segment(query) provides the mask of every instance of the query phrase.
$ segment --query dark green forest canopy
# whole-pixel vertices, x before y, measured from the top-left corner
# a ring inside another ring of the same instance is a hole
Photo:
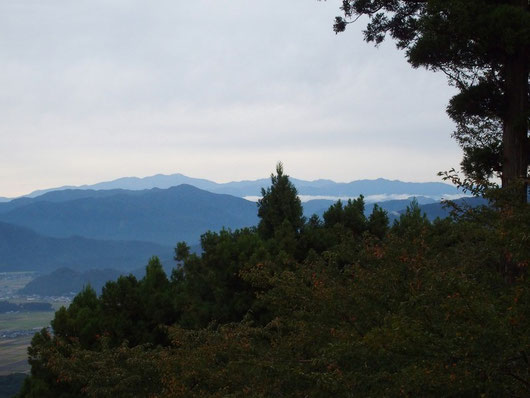
[[[390,227],[386,213],[376,206],[369,217],[364,216],[364,198],[333,204],[322,218],[299,219],[299,213],[284,210],[298,208],[298,200],[287,177],[279,167],[264,198],[274,219],[269,235],[256,228],[203,234],[201,255],[191,253],[185,243],[179,243],[175,250],[176,268],[168,279],[157,257],[150,260],[143,279],[126,275],[106,284],[99,296],[89,287],[76,296],[71,305],[58,311],[52,324],[54,335],[44,330],[34,336],[29,352],[31,375],[26,381],[18,397],[236,397],[477,396],[527,396],[530,371],[528,366],[530,293],[527,275],[530,252],[527,236],[530,224],[529,205],[499,201],[491,207],[455,209],[454,218],[429,222],[415,203]],[[517,273],[507,278],[502,269],[505,255],[515,264]],[[271,201],[269,196],[277,196],[293,202]]]
[[[276,168],[276,175],[271,175],[271,187],[266,189],[262,188],[262,197],[258,202],[258,215],[260,219],[258,230],[263,238],[269,238],[273,237],[275,232],[283,225],[285,229],[291,231],[296,234],[300,232],[304,222],[303,217],[303,210],[301,202],[297,195],[297,191],[294,185],[289,181],[288,176],[283,173],[283,165],[279,162]]]
[[[368,23],[365,30],[365,40],[379,45],[387,35],[394,39],[398,48],[404,50],[407,59],[413,67],[423,67],[446,74],[450,83],[460,91],[451,100],[447,110],[457,127],[454,136],[465,152],[461,168],[474,183],[484,184],[491,176],[500,176],[504,187],[512,184],[527,185],[530,146],[528,135],[530,112],[529,100],[530,42],[530,6],[527,0],[343,0],[341,9],[344,15],[336,18],[334,28],[337,33],[345,30],[348,24],[355,22],[362,16],[368,16]],[[519,200],[527,198],[523,186],[519,192]]]

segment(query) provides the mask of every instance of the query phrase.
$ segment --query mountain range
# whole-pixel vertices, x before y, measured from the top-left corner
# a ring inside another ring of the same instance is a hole
[[[224,227],[233,229],[256,225],[258,221],[256,203],[232,196],[208,192],[189,185],[182,185],[165,189],[154,188],[138,191],[120,189],[104,190],[75,190],[51,191],[35,198],[24,197],[0,204],[0,221],[29,228],[39,234],[57,238],[69,238],[73,236],[102,240],[145,241],[172,247],[179,241],[185,241],[191,244],[197,244],[201,234],[209,230],[217,231]],[[336,201],[327,199],[310,200],[304,203],[304,212],[306,217],[316,214],[320,216]],[[380,206],[387,211],[392,218],[409,205],[411,198],[379,202]],[[416,199],[421,205],[436,204],[433,199],[419,195]],[[367,215],[371,213],[374,203],[367,203],[366,208]]]
[[[373,195],[392,195],[426,196],[438,199],[443,196],[460,194],[457,188],[448,184],[437,182],[404,182],[396,180],[389,180],[381,178],[373,180],[360,180],[344,183],[336,182],[326,179],[322,179],[310,181],[291,178],[300,195],[344,197],[354,197],[362,194],[366,196]],[[143,178],[133,177],[127,177],[105,182],[90,185],[74,186],[67,186],[35,191],[25,196],[36,197],[51,191],[70,189],[77,189],[110,190],[114,189],[141,190],[156,188],[165,189],[183,184],[187,184],[213,193],[226,194],[242,197],[261,195],[261,189],[270,186],[270,179],[260,179],[223,183],[219,183],[208,180],[189,177],[178,173],[169,175],[159,174]]]
[[[82,272],[94,268],[112,268],[128,272],[145,265],[151,256],[157,255],[168,264],[172,261],[173,250],[171,246],[164,246],[149,242],[131,241],[108,241],[84,238],[79,236],[64,238],[56,238],[41,235],[29,229],[19,226],[0,222],[0,272],[17,271],[37,271],[41,273],[50,272],[61,267],[71,267]]]
[[[89,284],[99,291],[106,281],[115,279],[121,274],[133,272],[137,277],[143,276],[145,263],[149,257],[156,254],[161,258],[164,268],[169,275],[174,264],[171,256],[173,248],[142,242],[102,241],[78,237],[64,238],[54,238],[44,237],[24,228],[0,222],[0,259],[0,270],[39,270],[41,275],[31,282],[18,293],[22,294],[36,294],[44,296],[65,295],[78,291],[84,286]],[[431,199],[419,197],[415,199],[420,203],[427,203],[420,206],[431,220],[437,217],[447,217],[450,211],[440,203],[432,203]],[[398,218],[412,199],[381,202],[379,205],[388,211],[390,220]],[[322,214],[334,201],[316,200],[304,203],[305,212],[308,216],[313,213]],[[454,201],[460,205],[467,204],[473,206],[486,204],[485,200],[478,198],[465,198]],[[366,204],[366,214],[371,213],[374,204]],[[200,248],[192,247],[196,253]],[[105,267],[113,267],[113,269],[100,269]],[[54,271],[57,266],[64,267]],[[50,275],[45,273],[53,271]]]
[[[256,204],[238,197],[211,193],[189,185],[181,185],[165,189],[156,188],[140,191],[111,190],[113,191],[75,190],[51,192],[34,199],[24,198],[0,204],[0,221],[26,227],[46,236],[64,238],[77,235],[89,238],[107,240],[134,240],[151,242],[174,247],[177,242],[182,241],[197,243],[201,234],[209,230],[217,231],[225,227],[232,229],[256,225],[258,220]]]
[[[173,266],[173,248],[178,241],[187,241],[197,252],[200,235],[209,230],[217,231],[223,228],[233,229],[257,225],[257,203],[242,198],[260,196],[262,188],[270,186],[270,179],[224,183],[186,177],[182,173],[141,178],[131,177],[80,187],[64,187],[34,192],[24,197],[0,202],[0,271],[38,271],[41,275],[26,292],[65,291],[75,290],[88,282],[99,286],[110,275],[112,280],[117,274],[132,272],[141,273],[150,256],[158,255],[167,270]],[[440,183],[409,183],[382,179],[353,181],[349,183],[337,183],[330,180],[310,181],[291,179],[304,199],[320,198],[304,201],[304,216],[309,217],[313,214],[321,215],[339,198],[355,197],[361,194],[367,196],[366,213],[371,213],[375,201],[388,212],[391,220],[397,218],[414,197],[427,211],[430,219],[432,214],[447,216],[447,211],[436,201],[445,196],[459,196],[458,190],[451,185]],[[54,281],[60,281],[61,288],[54,289]],[[42,275],[58,269],[52,276]],[[396,196],[404,199],[385,200]]]

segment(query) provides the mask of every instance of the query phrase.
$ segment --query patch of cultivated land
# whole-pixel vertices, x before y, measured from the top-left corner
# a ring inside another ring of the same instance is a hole
[[[48,326],[53,318],[55,312],[36,312],[16,313],[0,314],[0,375],[7,375],[11,373],[22,372],[29,372],[29,365],[27,362],[27,349],[35,332],[41,329],[40,328]]]
[[[0,337],[3,331],[25,330],[45,327],[49,325],[54,316],[54,311],[48,311],[46,312],[19,312],[0,314]]]
[[[27,348],[30,344],[32,337],[31,335],[29,336],[24,336],[11,339],[0,339],[0,375],[6,375],[18,372],[23,373],[28,372],[30,368],[27,359]]]
[[[49,326],[54,316],[54,311],[48,311],[44,312],[18,312],[4,313],[0,314],[0,376],[18,372],[24,373],[29,371],[29,365],[27,362],[27,349],[30,344],[34,333],[38,332],[41,328]],[[69,302],[59,300],[50,298],[30,298],[18,296],[15,293],[35,277],[35,273],[31,272],[5,272],[0,274],[0,297],[13,303],[20,304],[32,302],[50,302],[55,310],[59,309],[62,306],[68,306]]]
[[[23,288],[24,286],[35,278],[36,274],[35,272],[0,272],[0,297],[6,297],[15,294],[18,290]]]

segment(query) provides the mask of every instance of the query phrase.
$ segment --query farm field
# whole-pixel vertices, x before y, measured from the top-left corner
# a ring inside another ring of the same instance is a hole
[[[54,315],[53,311],[48,312],[18,313],[0,314],[0,376],[12,373],[23,372],[29,371],[29,366],[27,362],[27,349],[31,342],[34,332],[37,332],[40,328],[48,326]]]
[[[35,298],[29,299],[25,297],[16,295],[17,291],[34,278],[34,273],[0,273],[0,296],[12,303],[21,304],[36,301],[48,301],[52,304],[54,311],[28,312],[13,312],[0,314],[0,376],[6,375],[19,372],[23,373],[29,371],[29,366],[27,362],[27,349],[30,344],[34,333],[38,332],[41,328],[49,326],[54,316],[54,312],[62,306],[70,303],[63,301],[50,301],[50,299],[42,299]]]
[[[48,311],[46,312],[20,312],[0,314],[0,335],[4,332],[8,331],[25,330],[45,327],[49,325],[54,316],[54,311]]]
[[[18,372],[23,373],[28,372],[30,368],[27,362],[27,348],[30,344],[32,337],[31,335],[29,336],[23,336],[11,339],[0,339],[0,376],[2,376]]]

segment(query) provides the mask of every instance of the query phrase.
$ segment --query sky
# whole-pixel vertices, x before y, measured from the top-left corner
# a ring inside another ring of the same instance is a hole
[[[220,182],[268,177],[280,160],[287,174],[302,179],[325,178],[343,182],[381,177],[409,181],[439,181],[436,172],[458,166],[462,153],[451,137],[454,127],[444,110],[454,92],[443,75],[411,67],[390,39],[377,48],[363,41],[362,31],[367,21],[361,19],[339,36],[332,31],[333,18],[340,14],[341,0],[151,0],[1,0],[0,13],[0,196],[15,197],[35,190],[65,185],[91,184],[121,177],[179,173]]]

